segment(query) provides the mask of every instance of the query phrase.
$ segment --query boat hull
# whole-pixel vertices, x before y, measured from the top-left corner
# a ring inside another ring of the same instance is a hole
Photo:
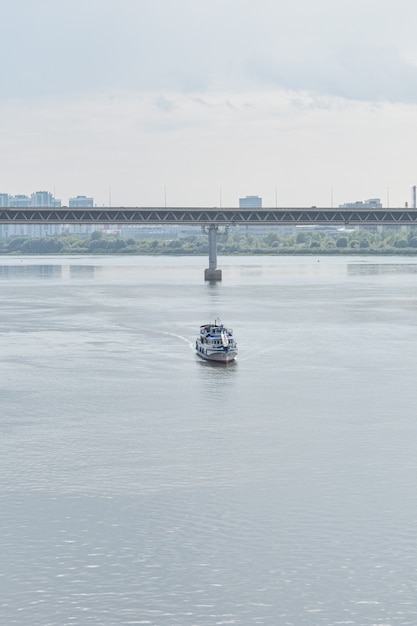
[[[223,363],[227,363],[231,362],[235,360],[237,356],[237,350],[230,349],[214,350],[209,349],[211,348],[204,347],[197,341],[196,347],[196,351],[197,355],[206,360],[214,362]]]

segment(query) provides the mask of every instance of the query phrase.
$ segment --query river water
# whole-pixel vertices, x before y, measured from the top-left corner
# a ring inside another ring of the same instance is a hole
[[[343,624],[384,626],[417,625],[416,529],[417,525],[417,259],[377,257],[252,257],[219,259],[224,281],[210,285],[202,280],[207,258],[122,257],[0,257],[0,428],[0,623],[9,626],[86,626],[93,625],[210,626],[221,625],[314,626]],[[198,327],[218,316],[233,329],[240,348],[237,363],[226,366],[208,364],[193,353]]]

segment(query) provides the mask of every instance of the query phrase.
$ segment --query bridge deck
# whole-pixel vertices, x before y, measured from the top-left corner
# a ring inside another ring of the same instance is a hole
[[[83,208],[18,208],[0,208],[0,224],[54,223],[59,224],[132,224],[137,225],[166,224],[208,225],[212,224],[227,225],[239,224],[262,225],[303,225],[326,224],[343,225],[374,224],[417,224],[417,209],[400,208],[384,209],[362,209],[304,208],[264,208],[260,209],[214,208],[130,208],[121,207]]]

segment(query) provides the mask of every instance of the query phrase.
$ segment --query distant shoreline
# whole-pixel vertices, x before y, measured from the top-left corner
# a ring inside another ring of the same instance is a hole
[[[371,232],[367,230],[353,230],[348,232],[324,233],[320,231],[301,231],[295,234],[283,235],[272,231],[264,235],[258,236],[250,232],[244,233],[237,232],[219,236],[217,243],[217,255],[222,256],[322,256],[330,255],[343,256],[361,255],[366,256],[384,255],[391,256],[417,256],[417,231],[411,229],[404,231],[397,229],[387,229],[380,232]],[[118,235],[105,234],[100,231],[96,231],[88,236],[64,234],[55,236],[31,237],[26,235],[9,237],[0,239],[0,255],[16,256],[21,255],[108,255],[144,256],[208,256],[208,238],[204,235],[190,235],[183,238],[168,239],[160,238],[124,238]]]

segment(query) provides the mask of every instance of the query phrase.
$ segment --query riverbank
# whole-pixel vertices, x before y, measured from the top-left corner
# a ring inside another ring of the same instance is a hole
[[[282,235],[275,232],[270,232],[262,236],[257,236],[250,232],[246,233],[237,232],[218,236],[217,251],[219,255],[340,255],[404,255],[413,256],[417,255],[417,234],[415,230],[386,229],[381,232],[373,232],[365,230],[337,231],[329,233],[302,230],[296,234]],[[76,254],[171,255],[208,255],[208,238],[204,235],[192,235],[182,238],[167,239],[161,238],[124,238],[115,234],[106,234],[96,230],[90,236],[68,235],[37,237],[21,236],[0,239],[0,254],[9,255],[40,254]]]

